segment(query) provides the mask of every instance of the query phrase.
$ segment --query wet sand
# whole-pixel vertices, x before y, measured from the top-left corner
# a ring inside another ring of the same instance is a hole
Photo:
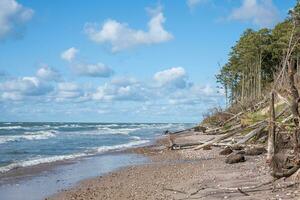
[[[163,140],[160,140],[157,145],[141,148],[132,149],[128,151],[137,153],[148,156],[151,161],[150,163],[137,166],[128,167],[105,175],[82,181],[75,187],[61,192],[46,199],[57,200],[61,200],[110,199],[110,200],[135,199],[203,199],[300,199],[299,185],[292,186],[288,185],[293,182],[291,179],[282,180],[254,189],[248,190],[245,188],[255,186],[272,180],[267,164],[265,162],[265,155],[255,156],[246,156],[246,162],[234,164],[225,164],[225,156],[218,155],[222,148],[213,146],[211,150],[188,150],[170,151],[163,146],[167,143]],[[176,138],[176,142],[190,142],[201,141],[209,139],[212,136],[198,135],[192,132]]]
[[[135,164],[136,165],[148,162],[148,159],[142,155],[132,154],[121,152],[116,152],[114,153],[110,153],[77,159],[78,160],[63,161],[47,164],[43,164],[35,166],[16,169],[4,174],[0,178],[0,200],[39,200],[44,199],[47,197],[65,189],[75,186],[79,181],[90,178],[103,175],[113,170],[116,170],[123,167]]]

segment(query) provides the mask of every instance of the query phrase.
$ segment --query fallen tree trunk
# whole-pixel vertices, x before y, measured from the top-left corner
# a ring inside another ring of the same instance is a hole
[[[275,121],[275,109],[274,105],[275,97],[274,92],[271,92],[270,110],[269,130],[268,139],[267,161],[269,164],[273,160],[275,153],[275,128],[276,130]]]
[[[217,132],[212,133],[214,134],[207,132],[206,133],[207,135],[211,135],[222,134],[226,134],[226,133],[240,129],[242,129],[242,124],[238,124],[238,125],[231,127],[230,129]]]
[[[284,172],[272,172],[271,175],[276,178],[278,178],[289,177],[295,173],[300,169],[300,165],[297,165],[288,170]]]
[[[242,127],[242,125],[240,124],[230,129],[223,132],[223,134],[227,132],[227,134],[223,135],[220,137],[215,139],[215,140],[208,142],[204,144],[202,144],[194,148],[194,150],[198,150],[202,148],[210,145],[214,143],[217,143],[234,135],[238,133],[238,131],[245,129],[251,129],[259,127],[257,128],[259,128],[263,126],[266,127],[268,123],[268,120],[263,120],[251,125],[246,127]],[[281,116],[281,115],[285,113],[288,108],[289,107],[285,107],[276,117],[277,118]]]
[[[232,121],[237,118],[243,114],[245,113],[243,112],[241,112],[235,115],[229,119],[222,123],[221,122],[221,126],[222,126]]]
[[[191,128],[182,130],[173,132],[167,132],[167,134],[172,134],[170,135],[182,133],[189,131],[192,131],[195,127],[193,127]]]
[[[194,150],[198,150],[207,146],[211,145],[215,143],[217,143],[236,134],[238,130],[237,131],[233,131],[221,136],[222,137],[217,138],[213,140],[200,145],[194,148]]]
[[[251,131],[241,140],[236,144],[243,144],[247,142],[252,138],[260,133],[266,126],[264,123],[263,125],[262,125],[259,127]]]

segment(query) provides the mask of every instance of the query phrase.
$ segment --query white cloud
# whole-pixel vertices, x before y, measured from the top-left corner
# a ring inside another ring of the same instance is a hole
[[[96,92],[91,97],[95,100],[110,101],[117,100],[134,101],[138,101],[145,100],[146,98],[146,93],[147,89],[141,84],[136,80],[132,78],[121,77],[113,79],[109,82],[104,84],[103,86],[98,87]]]
[[[279,19],[278,12],[277,8],[273,4],[272,0],[243,0],[241,7],[234,9],[229,17],[230,20],[249,21],[256,25],[260,26],[261,27],[270,27],[275,24],[278,20]]]
[[[56,100],[58,101],[62,101],[68,99],[73,99],[81,97],[83,94],[82,90],[80,88],[76,83],[72,82],[60,82],[62,83],[58,83],[57,88],[57,92],[55,96]]]
[[[70,62],[71,62],[75,59],[76,55],[79,51],[79,50],[73,47],[70,48],[61,53],[61,57],[62,59],[67,61]]]
[[[187,80],[187,76],[184,68],[180,67],[174,67],[169,69],[155,73],[154,77],[153,77],[160,87],[163,86],[173,87],[178,88],[184,88],[188,86]]]
[[[28,21],[32,18],[34,12],[32,9],[24,7],[16,1],[14,0],[1,0],[0,3],[0,39],[3,39],[7,37],[12,33],[17,33],[18,31],[19,26],[22,25]]]
[[[96,77],[109,77],[113,74],[113,70],[107,66],[102,63],[91,64],[79,63],[80,64],[75,64],[71,66],[74,71],[79,75],[83,76]]]
[[[208,2],[210,0],[187,0],[187,4],[190,9],[193,9],[199,5],[199,4]]]
[[[151,14],[151,18],[148,24],[148,31],[138,30],[133,29],[129,27],[127,23],[121,23],[115,20],[110,19],[105,22],[101,27],[94,23],[87,23],[84,28],[85,33],[88,35],[89,39],[95,42],[100,43],[110,43],[112,52],[116,52],[136,46],[141,45],[147,45],[165,42],[170,40],[173,38],[172,34],[165,30],[164,26],[165,18],[160,8],[149,12]]]
[[[16,100],[20,100],[24,98],[24,97],[33,96],[40,96],[46,94],[52,90],[52,87],[43,82],[37,78],[35,77],[22,77],[24,78],[20,78],[6,81],[7,82],[0,83],[0,91],[2,91],[2,98],[7,99]]]
[[[41,79],[47,81],[57,81],[61,79],[59,78],[61,78],[59,73],[55,70],[51,68],[46,65],[38,69],[37,73],[36,71],[36,76]]]

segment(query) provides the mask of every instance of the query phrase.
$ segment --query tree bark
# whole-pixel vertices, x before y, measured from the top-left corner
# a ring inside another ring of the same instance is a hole
[[[270,112],[269,127],[268,144],[268,148],[267,161],[269,164],[273,160],[275,152],[275,109],[274,105],[275,97],[273,90],[271,93],[270,106]]]

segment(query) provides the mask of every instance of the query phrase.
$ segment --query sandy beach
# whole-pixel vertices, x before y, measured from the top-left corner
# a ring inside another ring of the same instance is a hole
[[[213,147],[209,150],[200,150],[196,151],[191,149],[173,151],[166,149],[167,139],[160,139],[155,145],[127,150],[130,152],[141,154],[149,157],[151,162],[143,165],[127,167],[105,175],[82,181],[76,186],[47,198],[47,200],[65,200],[70,199],[74,200],[95,199],[183,199],[283,199],[300,199],[300,194],[298,185],[291,184],[292,182],[291,178],[283,180],[278,180],[270,184],[272,181],[268,167],[265,161],[265,155],[253,156],[245,156],[247,161],[235,164],[225,164],[226,156],[220,155],[219,154],[223,147]],[[176,136],[176,143],[193,142],[201,140],[209,140],[212,136],[198,134],[194,132],[190,132]]]

